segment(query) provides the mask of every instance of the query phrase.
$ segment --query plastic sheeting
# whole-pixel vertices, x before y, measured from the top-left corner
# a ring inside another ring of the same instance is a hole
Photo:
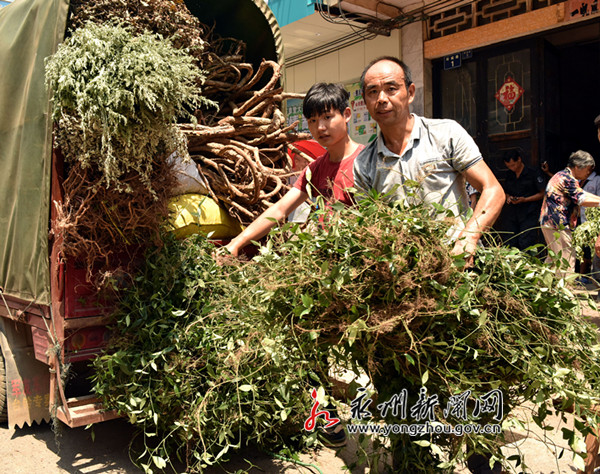
[[[10,5],[0,9],[0,285],[6,294],[43,304],[50,304],[50,283],[48,245],[52,127],[50,112],[50,95],[45,86],[44,59],[55,52],[64,35],[68,10],[68,0],[17,0]]]

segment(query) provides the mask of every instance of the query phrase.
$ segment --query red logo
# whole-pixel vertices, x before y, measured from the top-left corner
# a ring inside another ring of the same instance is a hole
[[[323,410],[318,411],[319,404],[320,404],[317,400],[317,389],[312,389],[311,396],[315,401],[311,410],[311,414],[309,418],[305,421],[304,426],[305,430],[310,431],[314,431],[316,424],[316,419],[321,416],[329,423],[324,428],[328,428],[340,423],[340,418],[331,418],[329,411]]]
[[[524,90],[511,76],[507,76],[506,80],[501,87],[496,93],[495,96],[500,103],[510,112],[511,112],[514,106],[519,99],[523,94]]]

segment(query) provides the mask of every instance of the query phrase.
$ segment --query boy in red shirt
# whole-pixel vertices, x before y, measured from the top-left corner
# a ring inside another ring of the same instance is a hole
[[[348,105],[349,94],[342,85],[327,83],[316,83],[308,91],[303,102],[303,114],[307,118],[309,130],[314,139],[327,150],[325,154],[314,161],[304,170],[292,188],[276,203],[264,212],[240,234],[229,243],[226,247],[232,255],[237,256],[241,250],[252,241],[260,240],[279,222],[283,221],[289,214],[310,197],[321,194],[328,204],[338,200],[350,206],[354,201],[346,189],[354,186],[353,173],[354,159],[364,147],[351,139],[346,128],[352,113]]]

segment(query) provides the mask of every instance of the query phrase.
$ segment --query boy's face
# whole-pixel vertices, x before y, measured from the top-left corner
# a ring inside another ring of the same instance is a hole
[[[598,135],[598,139],[600,142],[600,125],[597,129]]]
[[[345,108],[343,115],[338,109],[330,109],[329,111],[319,115],[314,115],[307,120],[309,130],[314,139],[323,147],[328,148],[344,141],[347,137],[347,124],[351,117],[351,112],[350,108]]]

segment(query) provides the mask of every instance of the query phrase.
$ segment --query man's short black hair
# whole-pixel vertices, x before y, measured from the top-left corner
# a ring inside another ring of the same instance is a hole
[[[518,149],[512,149],[505,152],[503,160],[505,163],[511,161],[516,161],[520,158],[522,158],[522,156]]]
[[[338,110],[343,114],[348,105],[350,94],[341,84],[327,83],[320,82],[313,85],[307,93],[303,101],[303,115],[308,119],[316,115],[320,115],[333,109]]]
[[[594,125],[598,128],[600,128],[600,115],[599,115],[595,118],[594,123]]]
[[[412,76],[410,68],[401,60],[394,56],[381,56],[371,61],[364,69],[361,75],[360,81],[362,93],[364,97],[365,89],[365,77],[368,70],[375,64],[381,61],[387,60],[395,63],[401,67],[404,73],[404,79],[405,85],[407,89],[412,83]]]

